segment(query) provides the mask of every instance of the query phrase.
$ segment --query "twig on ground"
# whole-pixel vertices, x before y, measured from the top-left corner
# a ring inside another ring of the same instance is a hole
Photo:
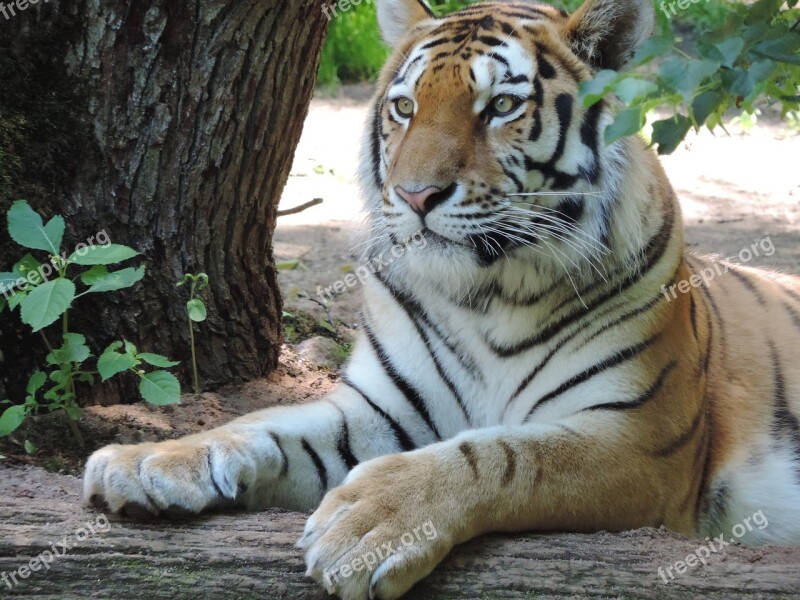
[[[319,204],[323,202],[323,198],[316,198],[299,206],[293,208],[280,211],[277,212],[277,217],[280,217],[289,215],[296,214]]]

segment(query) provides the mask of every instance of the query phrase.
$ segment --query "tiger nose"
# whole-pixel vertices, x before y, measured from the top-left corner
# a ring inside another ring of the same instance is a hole
[[[401,186],[396,186],[395,189],[396,193],[416,212],[424,216],[430,209],[426,210],[426,203],[431,196],[442,191],[442,189],[434,186],[430,186],[418,192],[411,192],[405,189]]]

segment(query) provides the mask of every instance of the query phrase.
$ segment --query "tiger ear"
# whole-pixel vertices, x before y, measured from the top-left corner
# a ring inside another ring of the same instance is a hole
[[[378,22],[385,42],[394,49],[412,27],[422,20],[435,17],[430,7],[422,0],[376,0]]]
[[[586,0],[582,6],[569,17],[564,28],[564,34],[574,53],[595,69],[621,69],[630,59],[641,44],[651,36],[655,22],[655,16],[652,0]]]

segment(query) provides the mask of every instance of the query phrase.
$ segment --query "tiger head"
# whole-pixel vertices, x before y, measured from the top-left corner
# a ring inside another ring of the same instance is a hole
[[[394,50],[380,77],[363,148],[362,173],[373,239],[398,244],[421,232],[427,242],[424,248],[410,248],[401,267],[413,277],[449,278],[460,272],[467,281],[517,265],[521,273],[545,276],[566,269],[579,275],[593,273],[608,254],[623,258],[636,251],[646,228],[648,178],[641,176],[641,156],[650,155],[636,138],[625,139],[606,147],[602,131],[613,118],[605,100],[587,109],[578,100],[579,83],[592,78],[597,69],[620,69],[652,32],[654,13],[650,0],[589,0],[572,15],[550,6],[521,0],[475,4],[439,19],[422,0],[377,0],[378,19],[384,38]]]

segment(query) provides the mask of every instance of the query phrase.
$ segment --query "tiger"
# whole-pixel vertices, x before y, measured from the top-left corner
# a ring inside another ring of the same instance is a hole
[[[473,4],[447,16],[437,16],[423,0],[377,0],[376,10],[383,37],[392,52],[378,80],[363,139],[360,173],[369,240],[365,257],[382,265],[365,282],[358,341],[334,391],[316,402],[263,409],[206,432],[164,442],[107,446],[92,454],[85,467],[84,500],[116,512],[141,508],[157,516],[179,509],[193,513],[233,504],[255,511],[272,507],[311,512],[298,546],[304,552],[308,576],[342,599],[396,599],[429,574],[456,545],[489,532],[613,532],[660,526],[694,537],[717,535],[751,515],[762,514],[770,526],[748,528],[739,541],[751,544],[800,544],[800,370],[800,281],[792,276],[729,263],[712,278],[717,259],[687,252],[678,200],[656,155],[638,134],[605,144],[604,133],[618,108],[614,97],[585,108],[578,87],[602,69],[623,69],[654,30],[654,11],[650,0],[588,0],[571,14],[546,4],[517,0]],[[390,250],[419,234],[427,241],[385,258]]]

